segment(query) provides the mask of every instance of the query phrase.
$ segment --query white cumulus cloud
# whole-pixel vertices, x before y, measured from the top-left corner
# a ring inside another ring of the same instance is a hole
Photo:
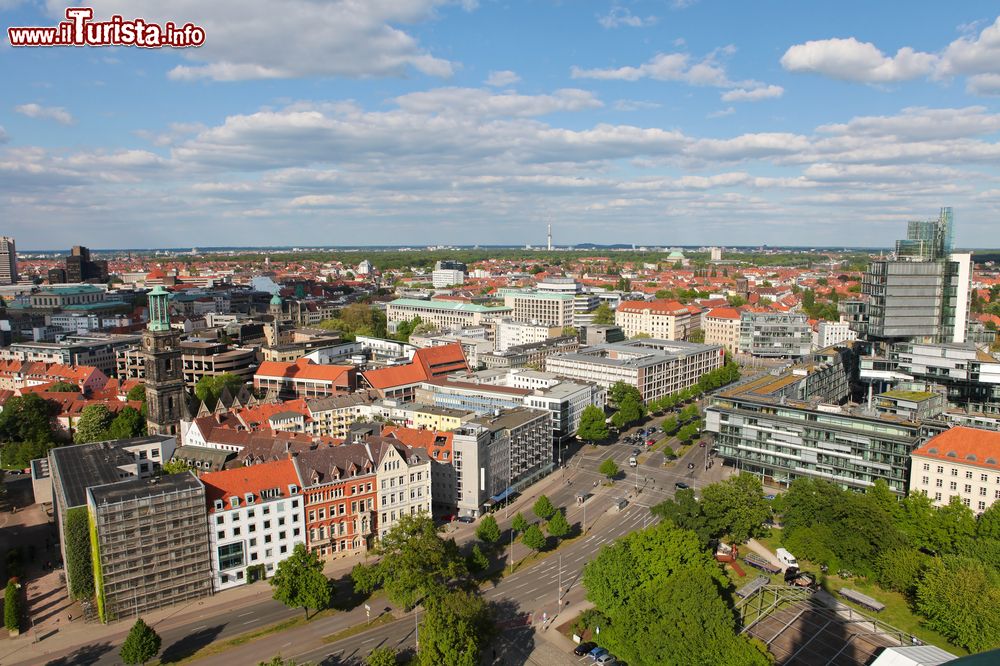
[[[621,27],[648,27],[656,24],[658,19],[654,16],[642,17],[633,15],[629,9],[619,6],[615,6],[610,9],[609,13],[598,17],[598,22],[603,28],[611,29]]]
[[[738,88],[727,91],[721,97],[722,101],[730,102],[743,101],[747,101],[751,102],[766,99],[781,97],[784,92],[784,88],[776,85],[768,85],[755,88]]]
[[[522,79],[515,72],[508,70],[504,70],[500,71],[491,71],[485,82],[485,84],[494,87],[506,87],[517,83]]]
[[[117,14],[126,18],[139,17],[152,22],[195,23],[206,31],[206,44],[196,49],[185,49],[182,55],[192,63],[175,67],[167,74],[171,79],[184,81],[203,79],[226,81],[253,79],[314,77],[339,77],[358,78],[402,76],[414,71],[434,77],[450,77],[456,66],[454,62],[430,54],[414,36],[397,26],[415,24],[432,19],[449,0],[402,0],[383,2],[285,0],[279,4],[263,0],[174,0],[169,3],[151,0],[92,0],[96,21]],[[46,0],[48,12],[54,17],[63,18],[66,3],[59,0]],[[475,7],[471,2],[463,5],[467,12]]]
[[[909,47],[900,48],[894,56],[887,56],[873,44],[850,37],[810,41],[790,47],[781,58],[781,64],[787,71],[817,73],[836,79],[869,83],[887,83],[913,79],[932,73],[939,60],[937,55],[915,51]]]
[[[45,107],[35,103],[30,103],[17,106],[14,108],[15,112],[30,118],[52,120],[63,125],[71,125],[75,123],[73,116],[63,107]]]

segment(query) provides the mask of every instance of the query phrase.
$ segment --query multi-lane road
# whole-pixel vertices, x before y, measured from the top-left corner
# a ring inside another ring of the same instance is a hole
[[[706,448],[693,447],[671,467],[664,467],[662,452],[643,453],[636,469],[627,464],[634,448],[646,448],[619,442],[595,447],[583,447],[564,462],[564,466],[539,483],[556,507],[565,507],[569,522],[586,528],[586,533],[540,562],[518,564],[518,569],[493,588],[488,583],[483,595],[490,601],[500,602],[509,634],[525,617],[536,623],[558,614],[561,582],[563,606],[583,600],[585,592],[579,582],[583,567],[606,543],[653,522],[648,507],[674,495],[676,482],[681,481],[696,488],[705,476]],[[372,620],[390,612],[400,619],[372,627],[343,640],[328,643],[323,639],[350,627],[365,624],[368,619],[363,605],[198,660],[200,664],[253,664],[277,654],[303,662],[322,664],[358,663],[376,646],[387,644],[403,649],[415,646],[414,616],[393,608],[383,597],[369,599]],[[192,654],[197,648],[287,619],[302,611],[291,610],[268,598],[246,606],[191,619],[188,623],[161,631],[164,662]],[[98,643],[77,652],[76,656],[48,662],[53,665],[81,663],[110,666],[119,663],[116,644]],[[516,640],[502,639],[499,644],[509,659],[511,650],[524,655],[530,653],[530,635],[523,630]],[[605,485],[597,467],[607,457],[613,458],[624,473],[613,485]],[[501,509],[495,514],[506,536],[516,509],[531,517],[529,501],[509,510]],[[460,543],[473,538],[475,525],[456,524],[447,529]],[[515,564],[527,554],[523,546],[514,543]],[[629,501],[622,511],[615,508],[621,498]],[[580,494],[590,495],[582,505],[576,500]],[[722,470],[709,470],[708,476],[717,477]]]

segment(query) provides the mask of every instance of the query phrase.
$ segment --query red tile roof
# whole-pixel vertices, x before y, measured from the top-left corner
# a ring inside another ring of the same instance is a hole
[[[616,311],[621,312],[640,313],[648,309],[652,314],[664,315],[680,315],[701,312],[696,306],[687,306],[675,300],[662,299],[651,301],[625,301],[621,302]]]
[[[416,351],[412,362],[408,364],[383,368],[364,372],[363,376],[374,389],[380,390],[417,383],[449,374],[469,370],[461,345],[457,343],[420,349]]]
[[[956,426],[933,437],[913,451],[912,455],[944,461],[1000,470],[1000,432],[960,426]]]
[[[230,497],[239,497],[240,507],[245,506],[245,494],[252,493],[258,503],[261,491],[279,488],[283,497],[290,497],[288,486],[293,485],[301,488],[302,484],[293,461],[290,458],[216,472],[203,473],[199,478],[204,484],[209,514],[215,511],[215,500],[222,500],[226,509],[230,509]]]
[[[740,319],[741,315],[739,311],[730,307],[721,307],[713,309],[706,314],[706,318],[725,319]]]
[[[316,364],[311,359],[301,358],[293,363],[286,363],[271,361],[266,361],[261,364],[255,373],[255,377],[279,377],[293,379],[304,379],[316,381],[327,381],[339,386],[350,386],[349,376],[354,366]]]

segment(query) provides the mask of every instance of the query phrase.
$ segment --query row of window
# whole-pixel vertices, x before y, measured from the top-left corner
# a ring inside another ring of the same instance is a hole
[[[227,515],[231,516],[232,522],[239,522],[244,514],[236,511],[231,513],[223,513],[217,514],[216,521],[217,525],[221,525],[225,523]],[[277,513],[284,513],[285,509],[285,502],[281,501],[274,504]],[[253,520],[256,516],[256,508],[246,510],[245,515],[248,520]],[[294,510],[298,508],[299,504],[299,499],[293,499],[290,503],[291,510],[293,511],[293,521],[298,517],[294,515]],[[261,513],[265,516],[270,515],[272,508],[268,505],[261,506]],[[265,528],[269,526],[269,522],[265,521]],[[285,519],[281,518],[282,524]]]
[[[374,498],[368,498],[357,501],[352,501],[350,512],[355,515],[359,510],[363,511],[367,510],[370,511],[374,509]],[[320,508],[317,510],[310,510],[308,513],[308,521],[311,523],[316,520],[324,520],[326,517],[326,508]],[[341,503],[337,505],[331,505],[329,513],[330,517],[332,518],[338,515],[346,515],[346,503]]]
[[[978,492],[979,496],[987,496],[989,490],[985,487],[979,487]],[[967,494],[972,494],[972,488],[971,484],[964,484],[963,491]],[[935,487],[939,488],[943,487],[943,479],[935,479]],[[929,477],[923,475],[922,479],[922,483],[925,487],[929,485]],[[953,481],[949,483],[949,490],[957,490],[957,482]],[[994,499],[1000,499],[1000,490],[994,490]]]
[[[970,470],[965,470],[965,479],[974,479],[974,473]],[[951,476],[958,476],[959,469],[952,466],[949,470]],[[985,473],[980,473],[980,482],[988,482],[989,475]],[[945,468],[941,465],[936,465],[936,473],[941,474],[945,474]],[[923,463],[922,467],[923,471],[930,471],[931,467],[930,463]],[[1000,485],[1000,476],[996,476],[996,483]]]
[[[980,511],[986,511],[987,506],[985,501],[977,501],[977,509]],[[942,493],[936,491],[934,498],[936,502],[943,502]],[[971,502],[969,498],[962,498],[962,503],[966,506],[971,508]]]

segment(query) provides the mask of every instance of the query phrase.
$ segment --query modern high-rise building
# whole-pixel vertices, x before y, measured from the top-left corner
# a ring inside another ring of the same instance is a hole
[[[182,402],[185,398],[181,348],[179,342],[179,334],[171,329],[168,304],[169,294],[162,286],[157,286],[148,296],[149,321],[142,337],[143,349],[145,353],[145,383],[147,398],[147,430],[149,434],[165,434],[174,435],[178,433]]]
[[[894,256],[872,260],[862,282],[863,300],[846,302],[844,308],[860,338],[881,348],[896,342],[960,343],[965,341],[969,317],[972,264],[971,253],[952,253],[953,217],[951,208],[942,208],[937,220],[909,222],[907,239],[897,241]]]
[[[809,354],[812,346],[812,331],[805,314],[779,313],[766,312],[762,313],[742,312],[740,322],[739,351],[759,357],[786,358],[798,358]]]
[[[9,285],[16,284],[18,280],[17,267],[17,257],[15,243],[13,237],[0,236],[0,285]]]
[[[71,250],[71,254],[65,259],[65,281],[73,283],[94,280],[104,282],[108,280],[107,260],[92,261],[89,248],[82,246],[74,246]]]

